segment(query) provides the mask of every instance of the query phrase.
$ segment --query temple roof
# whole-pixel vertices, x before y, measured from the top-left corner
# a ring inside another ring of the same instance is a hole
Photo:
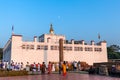
[[[50,28],[49,32],[52,33],[54,32],[52,25],[53,24],[50,24]]]

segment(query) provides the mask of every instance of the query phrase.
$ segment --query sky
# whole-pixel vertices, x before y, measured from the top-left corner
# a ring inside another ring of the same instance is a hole
[[[12,26],[14,26],[14,34],[24,35],[23,36],[25,40],[33,39],[34,36],[39,36],[46,33],[49,33],[50,25],[51,24],[53,24],[53,28],[55,32],[55,34],[60,34],[65,35],[67,40],[72,40],[70,39],[79,40],[85,40],[85,42],[90,43],[91,40],[94,40],[95,42],[96,43],[100,41],[102,40],[106,40],[108,46],[113,44],[120,45],[120,36],[119,38],[120,32],[120,0],[0,0],[0,47],[4,47],[4,46],[11,36],[12,32]],[[100,40],[98,38],[98,34],[100,34]]]

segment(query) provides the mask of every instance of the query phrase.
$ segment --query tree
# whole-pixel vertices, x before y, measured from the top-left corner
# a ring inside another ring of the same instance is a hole
[[[3,48],[0,48],[0,60],[2,60],[3,52]]]
[[[110,48],[115,52],[119,52],[120,48],[118,45],[111,45]]]
[[[120,59],[120,51],[119,53],[120,47],[117,45],[109,45],[111,46],[107,47],[108,59]]]

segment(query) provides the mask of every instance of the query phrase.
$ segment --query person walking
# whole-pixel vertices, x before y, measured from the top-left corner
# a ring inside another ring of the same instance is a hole
[[[42,64],[42,72],[41,70],[42,74],[46,74],[45,73],[46,66],[44,61]]]
[[[66,62],[64,61],[62,65],[63,76],[66,76]]]
[[[52,69],[52,65],[51,62],[49,62],[48,67],[48,74],[50,74]]]
[[[36,72],[36,63],[34,61],[33,68],[33,72]]]
[[[38,63],[38,67],[37,68],[39,69],[37,69],[39,73],[40,71],[41,66],[40,63]]]
[[[26,71],[30,71],[30,67],[29,62],[27,62],[26,67]]]

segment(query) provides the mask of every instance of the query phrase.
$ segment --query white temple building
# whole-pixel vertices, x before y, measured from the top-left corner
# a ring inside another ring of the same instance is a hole
[[[93,65],[93,63],[106,62],[108,61],[107,56],[107,45],[106,41],[102,41],[96,44],[92,40],[90,44],[86,44],[84,40],[78,41],[73,40],[73,39],[70,41],[66,40],[66,37],[63,35],[58,35],[54,34],[54,31],[51,23],[49,34],[44,34],[38,37],[36,35],[33,40],[34,41],[24,41],[22,35],[18,35],[12,34],[11,38],[8,41],[4,47],[3,52],[3,60],[7,61],[22,62],[25,64],[28,62],[31,64],[33,64],[33,62],[38,63],[38,62],[41,63],[43,62],[48,63],[50,61],[55,62],[59,62],[59,39],[63,39],[64,41],[63,45],[64,47],[63,53],[64,57],[64,61],[83,61],[89,64],[89,65]]]

